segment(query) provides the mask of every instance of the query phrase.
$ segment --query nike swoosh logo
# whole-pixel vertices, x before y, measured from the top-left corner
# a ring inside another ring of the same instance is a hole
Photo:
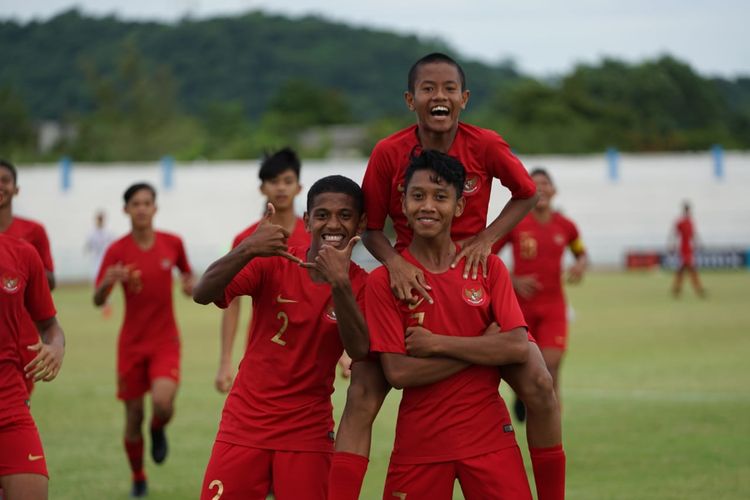
[[[409,310],[413,310],[420,306],[423,301],[424,301],[424,297],[421,297],[417,302],[413,304],[409,304],[408,307]]]
[[[299,302],[295,300],[282,298],[281,294],[279,294],[276,299],[278,303],[296,303]]]
[[[29,454],[28,456],[28,460],[31,461],[37,461],[43,459],[44,457],[45,456],[41,455],[36,456],[36,455]]]

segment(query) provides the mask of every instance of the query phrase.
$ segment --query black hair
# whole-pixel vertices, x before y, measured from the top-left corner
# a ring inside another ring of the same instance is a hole
[[[340,193],[348,195],[354,199],[357,211],[361,215],[364,211],[364,196],[362,190],[358,184],[349,178],[339,175],[331,175],[320,179],[314,183],[308,192],[307,197],[307,211],[310,212],[313,206],[315,197],[324,193]]]
[[[300,161],[295,151],[288,146],[274,153],[264,155],[258,175],[262,183],[276,177],[286,170],[293,170],[298,180],[300,173]]]
[[[150,191],[155,202],[156,199],[156,191],[154,187],[150,184],[143,182],[139,183],[136,183],[130,186],[124,193],[123,198],[126,205],[134,195],[139,191],[144,189]]]
[[[534,167],[529,174],[531,178],[532,177],[536,175],[542,175],[547,178],[550,184],[554,186],[554,182],[551,177],[549,173],[545,168],[541,167]]]
[[[690,201],[686,200],[684,201],[683,202],[683,211],[685,212],[689,212],[691,209],[691,205]]]
[[[415,88],[417,73],[420,67],[427,64],[438,63],[446,63],[454,66],[459,73],[462,93],[466,88],[466,79],[465,74],[461,66],[452,58],[445,54],[436,52],[435,53],[431,53],[419,59],[410,69],[408,75],[408,89],[412,94],[415,92]]]
[[[409,165],[406,170],[404,178],[404,189],[406,190],[411,179],[416,171],[423,170],[430,170],[437,174],[435,181],[443,180],[448,184],[454,186],[458,199],[462,197],[466,176],[466,171],[460,160],[436,150],[424,150],[418,155],[413,155]]]
[[[0,167],[6,168],[7,169],[11,172],[13,179],[14,184],[17,184],[17,170],[15,166],[9,161],[2,159],[0,159]]]

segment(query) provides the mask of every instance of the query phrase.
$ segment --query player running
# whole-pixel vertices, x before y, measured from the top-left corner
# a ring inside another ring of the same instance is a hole
[[[333,444],[332,395],[336,364],[344,347],[355,360],[368,354],[369,342],[365,324],[357,305],[364,292],[366,272],[350,261],[351,251],[365,225],[362,191],[356,183],[342,176],[329,176],[318,181],[309,189],[304,220],[312,239],[309,246],[287,248],[290,232],[273,222],[274,206],[269,203],[268,212],[253,234],[208,268],[195,289],[195,302],[225,307],[237,296],[250,294],[256,307],[252,333],[235,381],[226,400],[217,436],[205,474],[201,495],[202,500],[264,499],[271,488],[277,500],[325,499]]]
[[[181,272],[182,291],[188,296],[192,295],[193,275],[180,237],[153,229],[153,218],[157,210],[155,189],[150,184],[140,183],[131,186],[124,193],[124,210],[131,220],[131,232],[113,243],[107,250],[98,273],[94,302],[97,307],[104,305],[114,286],[121,283],[125,299],[125,314],[118,341],[118,359],[117,370],[118,382],[117,397],[125,404],[126,416],[124,444],[132,473],[132,496],[141,497],[147,495],[147,480],[143,464],[143,447],[142,426],[144,418],[144,395],[150,392],[152,403],[152,417],[150,425],[152,459],[159,465],[166,459],[168,447],[164,428],[173,416],[175,398],[180,378],[180,340],[173,309],[172,290],[172,274],[174,266]]]
[[[553,378],[556,394],[560,401],[559,376],[560,367],[568,342],[567,307],[562,285],[562,260],[566,247],[570,250],[576,260],[567,272],[567,281],[572,284],[579,283],[582,279],[588,263],[588,258],[577,228],[572,221],[553,209],[552,201],[557,192],[548,170],[537,168],[530,173],[537,187],[539,201],[533,210],[505,237],[495,245],[495,254],[508,242],[512,245],[514,265],[512,278],[514,287],[525,318],[544,358],[545,363]],[[522,421],[525,417],[525,410],[521,401],[516,401],[515,408],[516,416]]]
[[[697,295],[702,298],[706,298],[706,293],[700,281],[697,271],[695,260],[694,252],[697,245],[698,239],[692,220],[690,203],[686,201],[683,205],[683,214],[675,223],[673,231],[670,235],[669,247],[672,252],[676,251],[676,240],[679,240],[679,253],[680,259],[678,267],[676,271],[672,291],[675,298],[681,296],[682,284],[685,272],[689,275],[692,285]]]
[[[29,410],[29,395],[25,380],[50,381],[56,377],[61,367],[64,355],[64,334],[56,318],[56,314],[43,264],[34,248],[30,244],[0,233],[0,489],[5,500],[27,499],[42,500],[48,499],[48,475],[45,456],[36,426]],[[30,345],[22,337],[25,320],[30,317],[41,336]],[[33,360],[27,364],[23,362],[18,348],[35,354]],[[0,206],[4,206],[11,194],[5,189],[0,189]]]
[[[45,270],[45,274],[50,290],[55,288],[54,265],[51,253],[49,240],[44,226],[35,221],[13,215],[12,200],[19,192],[19,187],[17,183],[17,170],[13,164],[5,160],[0,160],[0,191],[3,196],[3,200],[0,204],[0,233],[28,242],[34,247],[41,259]],[[28,315],[24,315],[21,326],[22,344],[27,345],[36,344],[39,340],[39,334],[33,321]],[[24,365],[29,363],[35,357],[35,353],[22,349],[20,353]],[[26,382],[29,394],[33,393],[34,384],[33,379],[28,378]]]
[[[305,228],[304,221],[294,213],[294,200],[301,190],[299,179],[301,165],[297,155],[291,148],[284,148],[263,159],[258,175],[261,182],[259,190],[265,197],[267,203],[273,204],[275,211],[270,222],[284,228],[289,234],[288,246],[307,246],[311,240]],[[234,377],[234,368],[232,362],[232,351],[240,315],[241,301],[237,296],[222,312],[220,361],[215,383],[216,389],[222,393],[227,393],[231,387]],[[244,239],[254,233],[261,221],[258,221],[235,236],[231,248],[236,248]],[[252,329],[252,311],[248,331]]]

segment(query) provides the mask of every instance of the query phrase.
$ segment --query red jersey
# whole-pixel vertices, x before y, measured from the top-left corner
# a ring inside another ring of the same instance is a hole
[[[343,349],[339,334],[329,285],[313,282],[307,270],[284,257],[255,258],[238,273],[226,288],[224,299],[216,303],[224,309],[238,295],[250,295],[256,307],[252,322],[252,334],[235,380],[224,407],[217,440],[245,446],[274,450],[316,452],[333,452],[333,422],[330,396],[334,390],[335,367]],[[361,303],[367,273],[353,262],[349,271],[353,292]],[[305,260],[307,247],[292,247],[289,252]]]
[[[694,230],[692,221],[690,217],[682,216],[677,222],[675,227],[680,239],[680,252],[684,255],[691,255],[693,250]]]
[[[43,225],[32,220],[14,216],[10,225],[3,234],[17,238],[28,242],[35,248],[41,259],[45,270],[50,272],[54,271],[54,266],[48,237]]]
[[[301,246],[306,247],[310,244],[310,234],[306,231],[304,221],[302,218],[297,217],[296,223],[294,229],[287,242],[288,246],[291,247]],[[240,242],[249,236],[254,233],[260,223],[260,220],[247,228],[235,236],[232,245],[232,249],[238,246]]]
[[[509,241],[512,245],[514,264],[514,274],[519,276],[534,275],[542,287],[531,300],[559,300],[564,298],[562,283],[562,259],[566,248],[570,248],[576,256],[585,252],[579,237],[578,229],[572,221],[555,211],[548,222],[541,222],[531,213],[527,214],[506,236],[497,242],[493,248],[494,253],[498,251]],[[521,303],[526,301],[521,298]]]
[[[28,397],[20,354],[20,350],[26,350],[27,345],[21,337],[22,325],[25,317],[30,317],[34,321],[42,321],[53,318],[56,314],[42,262],[32,246],[22,241],[0,234],[0,428],[17,416],[29,413],[25,403]]]
[[[125,300],[125,310],[124,321],[120,331],[119,344],[120,349],[126,349],[131,352],[149,352],[167,343],[180,341],[173,309],[173,301],[172,268],[177,267],[183,274],[192,272],[181,240],[178,236],[155,230],[155,239],[152,247],[146,250],[139,247],[130,233],[111,244],[103,258],[96,281],[98,287],[108,267],[117,264],[130,265],[135,270],[140,271],[140,282],[123,284]]]
[[[466,169],[466,179],[463,194],[466,199],[466,207],[462,215],[454,219],[451,232],[452,240],[459,241],[474,236],[486,227],[492,179],[497,178],[511,191],[513,198],[529,198],[535,194],[536,187],[520,160],[514,156],[506,142],[496,132],[460,122],[455,138],[447,154],[458,159]],[[382,230],[387,216],[391,216],[397,237],[395,248],[400,251],[412,241],[412,232],[402,211],[402,197],[404,189],[404,175],[412,156],[420,147],[417,126],[413,125],[380,141],[372,151],[362,184],[365,200],[365,211],[367,215],[367,230]]]
[[[416,464],[452,461],[493,452],[516,444],[506,406],[498,391],[500,372],[496,366],[472,365],[462,371],[434,384],[404,389],[399,410],[395,441],[391,462],[398,464]],[[488,258],[488,278],[463,279],[461,268],[451,269],[439,274],[430,273],[405,249],[401,254],[406,260],[422,270],[431,286],[432,305],[422,300],[415,306],[397,300],[392,293],[387,269],[381,266],[371,273],[366,292],[366,315],[371,341],[371,350],[376,352],[406,354],[404,334],[407,327],[421,324],[434,333],[456,336],[480,336],[494,320],[503,331],[526,326],[515,296],[507,269],[496,255]]]

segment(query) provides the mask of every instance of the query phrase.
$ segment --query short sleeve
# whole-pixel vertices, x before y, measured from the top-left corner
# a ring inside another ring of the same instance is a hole
[[[103,279],[107,268],[118,263],[119,259],[117,254],[117,250],[115,245],[110,245],[105,252],[101,262],[97,273],[96,282],[96,286],[98,287]]]
[[[365,297],[366,317],[370,338],[370,350],[374,352],[406,354],[404,335],[404,326],[397,302],[390,289],[387,271],[382,267],[380,271],[372,272],[366,288]]]
[[[25,290],[24,305],[32,320],[37,321],[42,321],[54,317],[56,313],[42,261],[35,251],[29,247],[28,258],[27,258],[29,269],[28,282]]]
[[[567,221],[568,223],[567,233],[568,245],[572,253],[576,256],[581,255],[585,253],[585,245],[584,245],[577,227],[572,221]]]
[[[491,132],[487,139],[487,146],[485,150],[485,162],[491,175],[500,180],[503,186],[509,189],[513,199],[524,199],[532,197],[536,192],[536,186],[522,163],[512,152],[509,146],[498,134]]]
[[[179,269],[182,274],[188,274],[192,273],[191,267],[188,261],[183,241],[179,238],[175,238],[175,244],[177,256],[175,265]]]
[[[526,322],[517,300],[507,268],[497,256],[492,255],[489,257],[490,265],[490,271],[489,282],[491,285],[490,297],[491,295],[491,307],[494,318],[500,327],[501,331],[508,331],[520,327],[528,329]]]
[[[44,269],[50,272],[54,272],[54,267],[49,240],[46,232],[43,226],[39,225],[36,233],[34,245],[41,258]]]
[[[246,295],[255,298],[262,288],[263,281],[268,267],[271,266],[276,258],[257,258],[250,261],[230,282],[225,289],[223,299],[215,302],[217,306],[223,309],[227,307],[235,297]]]
[[[373,150],[367,165],[362,184],[362,189],[365,201],[365,212],[367,215],[367,229],[372,230],[383,230],[390,206],[391,186],[392,182],[391,175],[392,168],[389,164],[387,156],[379,142]]]

